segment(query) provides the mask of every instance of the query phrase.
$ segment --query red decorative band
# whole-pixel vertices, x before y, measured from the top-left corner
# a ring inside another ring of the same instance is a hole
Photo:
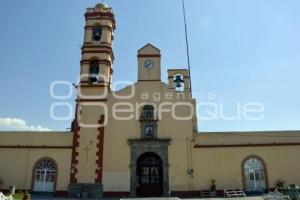
[[[90,81],[87,81],[83,80],[79,83],[81,83],[81,85],[78,86],[82,86],[82,84],[89,84],[87,85],[92,86],[98,86],[105,85],[106,86],[110,84],[109,82],[99,81],[98,80],[97,84],[91,84]]]
[[[106,64],[110,66],[112,65],[112,62],[109,60],[103,59],[101,59],[97,61],[101,64]],[[91,62],[91,60],[82,60],[81,59],[80,64],[90,64]],[[91,53],[93,52],[88,52]]]
[[[113,28],[110,26],[101,25],[101,28],[104,29],[111,31],[113,31]],[[84,28],[87,30],[93,30],[94,26],[90,26],[86,25]]]
[[[115,25],[116,23],[114,17],[115,16],[111,13],[95,12],[91,12],[93,13],[85,13],[85,17],[86,21],[89,20],[96,20],[94,19],[103,20],[108,20],[112,21],[113,28],[114,30],[116,29],[116,25]]]
[[[78,159],[77,160],[78,154],[78,150],[77,152],[79,145],[79,135],[80,127],[78,123],[78,111],[79,107],[77,103],[76,105],[75,112],[75,118],[72,123],[73,137],[72,154],[71,158],[70,175],[70,183],[77,183],[76,175],[78,171],[77,169]]]
[[[55,197],[67,197],[68,191],[57,191],[59,190],[55,191]]]
[[[94,16],[101,17],[106,17],[111,19],[114,20],[114,14],[109,12],[86,12],[85,15],[86,19],[88,17],[96,17]]]
[[[171,197],[188,198],[203,197],[205,197],[201,195],[201,194],[203,190],[192,190],[188,191],[171,191],[170,193]],[[224,191],[222,190],[216,190],[216,193],[217,197],[224,197]]]
[[[87,43],[83,44],[82,48],[81,49],[83,50],[87,48],[98,48],[105,49],[111,52],[112,50],[112,49],[109,43],[105,42],[101,42],[100,45],[96,45],[92,43]]]
[[[143,55],[138,55],[138,57],[161,57],[161,55],[159,54],[141,54]]]
[[[129,197],[130,193],[131,192],[121,191],[104,191],[103,193],[103,197],[108,198],[120,198]]]
[[[96,162],[97,166],[96,173],[95,183],[102,183],[103,165],[103,159],[104,141],[104,129],[105,115],[103,114],[101,114],[100,118],[98,121],[99,126],[98,131],[98,135],[97,137],[98,141],[97,145],[98,151],[96,152],[97,158]]]
[[[260,147],[277,146],[299,146],[300,144],[300,143],[258,143],[254,144],[251,143],[247,144],[229,144],[213,145],[195,145],[194,148],[220,148],[237,147]]]
[[[87,84],[80,84],[80,86],[78,87],[83,88],[100,88],[98,87],[102,88],[107,86],[108,85],[100,84],[93,85]]]
[[[25,148],[32,149],[72,149],[72,148],[71,144],[70,146],[55,146],[39,145],[34,146],[36,145],[0,145],[0,148],[16,148],[25,149],[23,148],[27,149]]]
[[[110,54],[110,55],[112,58],[113,60],[114,56],[112,52],[113,51],[101,50],[82,50],[81,54],[82,52],[82,55],[86,53],[103,53]]]

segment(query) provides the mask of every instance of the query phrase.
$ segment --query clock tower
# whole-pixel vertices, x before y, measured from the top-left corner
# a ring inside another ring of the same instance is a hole
[[[91,8],[87,8],[85,15],[84,40],[81,50],[82,56],[80,68],[80,77],[78,81],[75,119],[73,123],[73,143],[71,165],[70,182],[68,192],[68,197],[76,198],[80,195],[87,195],[80,198],[100,198],[102,195],[103,153],[104,139],[105,123],[107,119],[106,101],[110,91],[114,57],[112,47],[114,37],[113,33],[115,29],[115,19],[111,8],[106,5],[101,3]]]
[[[160,50],[150,44],[145,45],[145,46],[138,50],[138,81],[161,81],[161,59]]]

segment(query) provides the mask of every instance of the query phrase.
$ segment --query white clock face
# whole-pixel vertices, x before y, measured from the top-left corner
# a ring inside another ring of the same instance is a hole
[[[146,60],[144,63],[144,67],[147,69],[152,69],[150,68],[154,67],[154,62],[151,60]]]

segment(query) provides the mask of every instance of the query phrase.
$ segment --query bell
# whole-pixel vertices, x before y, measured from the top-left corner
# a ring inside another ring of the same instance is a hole
[[[174,82],[179,82],[183,83],[184,82],[180,75],[176,75],[175,78]]]
[[[99,41],[101,38],[100,33],[98,32],[96,32],[94,36],[94,40]]]
[[[176,88],[178,88],[182,87],[182,83],[184,83],[184,81],[180,75],[176,75],[174,81],[173,82]]]
[[[182,87],[181,86],[181,84],[182,83],[179,82],[175,83],[175,86],[178,88]]]
[[[98,80],[96,76],[91,76],[89,79],[91,83],[96,83]]]

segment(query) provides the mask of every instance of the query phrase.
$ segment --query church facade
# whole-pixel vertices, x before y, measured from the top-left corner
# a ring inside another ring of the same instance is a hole
[[[161,51],[149,43],[137,51],[138,78],[137,82],[118,91],[111,91],[114,55],[112,47],[116,25],[114,15],[111,8],[103,4],[98,4],[94,7],[88,8],[85,14],[84,40],[82,48],[82,56],[80,68],[80,80],[77,86],[76,110],[71,132],[0,132],[0,155],[3,161],[0,166],[0,176],[3,181],[0,189],[4,190],[11,185],[16,185],[17,190],[29,190],[33,192],[50,192],[60,196],[77,197],[84,194],[91,198],[99,197],[156,196],[200,196],[202,190],[210,190],[211,180],[215,180],[217,192],[220,196],[225,188],[243,189],[249,191],[265,191],[276,187],[276,182],[283,180],[288,184],[300,184],[300,131],[238,132],[198,132],[197,128],[196,103],[190,92],[190,75],[188,69],[168,69],[168,83],[161,82]]]

